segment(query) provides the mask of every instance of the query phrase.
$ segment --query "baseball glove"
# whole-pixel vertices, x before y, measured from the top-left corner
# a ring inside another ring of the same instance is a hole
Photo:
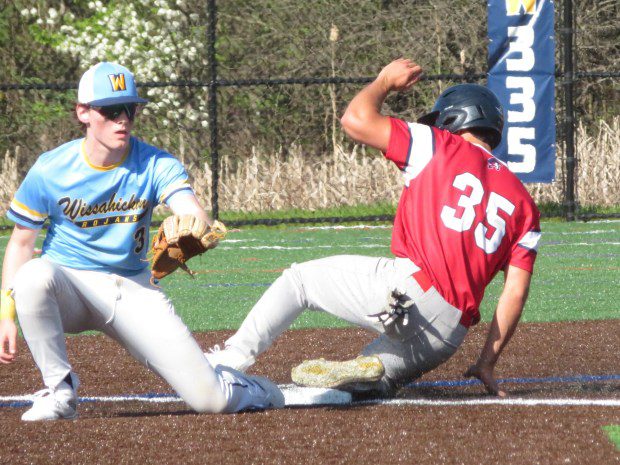
[[[151,264],[152,274],[152,280],[159,280],[176,270],[180,268],[193,275],[185,263],[191,258],[217,246],[218,242],[226,236],[227,231],[225,225],[216,220],[210,227],[205,221],[191,215],[174,215],[166,218],[162,223],[157,233],[153,239]]]

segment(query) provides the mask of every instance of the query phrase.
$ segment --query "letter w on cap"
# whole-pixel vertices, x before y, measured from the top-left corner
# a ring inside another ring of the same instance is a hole
[[[124,91],[126,90],[126,86],[124,74],[120,73],[121,74],[111,74],[108,76],[110,80],[112,87],[113,91]]]

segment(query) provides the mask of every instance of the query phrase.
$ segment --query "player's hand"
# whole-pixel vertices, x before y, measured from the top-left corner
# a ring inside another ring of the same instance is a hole
[[[469,367],[464,374],[464,377],[474,377],[482,381],[487,391],[491,394],[501,397],[505,397],[507,396],[506,392],[500,389],[493,373],[494,369],[493,365],[483,363],[480,360]]]
[[[17,327],[13,319],[4,319],[0,321],[0,363],[7,364],[13,362],[17,353]]]
[[[400,58],[395,60],[383,68],[377,77],[377,81],[379,81],[386,92],[395,91],[405,91],[409,89],[419,80],[422,73],[422,69],[418,64],[408,59]]]

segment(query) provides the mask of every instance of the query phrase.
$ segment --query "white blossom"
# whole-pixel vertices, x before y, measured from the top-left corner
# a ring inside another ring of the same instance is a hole
[[[188,0],[138,0],[122,3],[114,2],[111,7],[104,6],[100,0],[88,2],[88,8],[97,12],[97,20],[85,25],[76,23],[69,5],[62,16],[57,9],[51,8],[37,20],[37,24],[47,24],[47,28],[61,33],[63,40],[55,46],[58,50],[76,57],[84,70],[105,57],[128,67],[136,74],[137,81],[165,81],[182,79],[188,69],[207,65],[202,49],[195,45],[204,41],[204,29],[196,29],[193,23],[199,21],[199,15],[193,12],[188,19],[177,9],[181,6],[186,7]],[[181,120],[207,126],[207,121],[198,121],[207,114],[206,93],[200,95],[191,103],[192,108],[186,111],[180,111],[186,104],[180,96],[180,89],[173,87],[143,89],[143,91],[153,103],[144,111],[144,115],[159,115],[163,125],[177,126]],[[37,8],[21,10],[23,16],[38,16]]]

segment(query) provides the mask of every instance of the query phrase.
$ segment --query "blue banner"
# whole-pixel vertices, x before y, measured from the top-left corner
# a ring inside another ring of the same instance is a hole
[[[489,69],[488,86],[499,98],[505,113],[505,123],[502,142],[494,151],[494,155],[506,162],[511,170],[524,182],[552,182],[555,177],[555,114],[554,110],[555,82],[554,6],[552,0],[488,0],[488,35],[489,39],[488,62]]]

